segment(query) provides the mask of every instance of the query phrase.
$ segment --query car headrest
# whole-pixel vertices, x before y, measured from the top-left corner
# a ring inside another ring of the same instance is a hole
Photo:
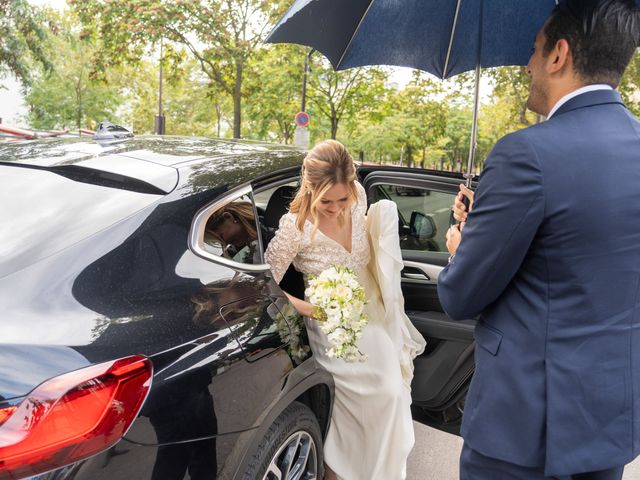
[[[289,185],[284,185],[279,187],[274,191],[267,204],[265,210],[263,222],[265,227],[270,228],[277,228],[281,217],[286,213],[287,213],[290,202],[294,198],[297,188]]]

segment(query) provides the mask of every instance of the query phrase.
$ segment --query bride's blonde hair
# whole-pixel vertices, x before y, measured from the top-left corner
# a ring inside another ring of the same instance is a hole
[[[290,212],[297,214],[296,227],[302,231],[307,218],[311,218],[314,223],[313,235],[318,227],[318,204],[326,192],[336,184],[344,184],[348,186],[350,205],[357,200],[356,177],[355,167],[352,158],[345,147],[340,142],[333,140],[325,140],[314,147],[304,159],[301,171],[300,187],[289,207]],[[345,208],[337,220],[343,225]]]

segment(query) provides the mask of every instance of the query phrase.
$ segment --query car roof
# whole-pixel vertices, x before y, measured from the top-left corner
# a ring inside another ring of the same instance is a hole
[[[170,192],[178,185],[179,169],[205,162],[215,168],[216,163],[224,164],[227,171],[229,167],[244,162],[238,162],[238,158],[275,157],[289,157],[298,160],[302,150],[288,146],[243,140],[226,140],[195,137],[165,136],[146,135],[122,141],[107,143],[98,143],[86,138],[57,138],[0,144],[0,162],[34,168],[53,169],[67,168],[71,166],[112,173],[144,182],[166,193]],[[291,161],[271,165],[275,169],[291,165]]]

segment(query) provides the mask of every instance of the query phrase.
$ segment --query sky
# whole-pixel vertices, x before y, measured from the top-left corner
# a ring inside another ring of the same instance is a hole
[[[0,79],[0,84],[3,88],[0,89],[0,118],[2,119],[2,123],[11,125],[12,126],[25,126],[24,121],[20,121],[19,117],[24,116],[26,113],[20,91],[20,84],[12,77],[5,77]]]

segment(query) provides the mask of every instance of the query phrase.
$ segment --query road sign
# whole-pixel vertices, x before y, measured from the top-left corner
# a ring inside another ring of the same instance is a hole
[[[298,112],[295,116],[295,124],[301,127],[305,127],[309,125],[309,115],[305,112]]]

